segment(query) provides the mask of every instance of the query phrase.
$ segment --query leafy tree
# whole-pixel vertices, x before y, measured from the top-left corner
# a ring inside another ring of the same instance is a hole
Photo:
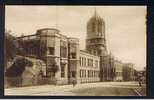
[[[41,40],[34,39],[24,40],[20,39],[19,41],[18,39],[18,46],[19,50],[18,48],[17,53],[20,55],[28,56],[31,56],[39,58],[43,60],[44,55],[45,57],[46,50],[46,46],[44,42],[41,42]]]
[[[16,58],[12,65],[7,69],[5,75],[8,77],[20,77],[24,71],[26,66],[31,67],[32,67],[33,63],[25,58],[23,57],[20,57]]]
[[[10,32],[5,32],[5,41],[4,50],[5,62],[6,64],[9,60],[13,60],[14,56],[15,58],[16,52],[16,45],[14,39],[16,38],[9,33]]]

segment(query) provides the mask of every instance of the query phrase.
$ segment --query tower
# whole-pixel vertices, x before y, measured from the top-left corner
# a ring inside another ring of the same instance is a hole
[[[109,65],[108,60],[107,48],[106,44],[105,31],[105,23],[103,19],[97,14],[96,10],[95,8],[94,14],[90,19],[87,24],[87,31],[86,46],[86,50],[90,53],[95,55],[100,56],[100,80],[103,81],[107,81],[108,79],[108,70],[109,72],[108,65]]]
[[[86,46],[86,50],[90,53],[96,55],[102,56],[106,54],[107,51],[106,46],[105,31],[105,23],[103,19],[97,14],[96,10],[95,8],[94,14],[90,19],[87,24],[87,31]]]

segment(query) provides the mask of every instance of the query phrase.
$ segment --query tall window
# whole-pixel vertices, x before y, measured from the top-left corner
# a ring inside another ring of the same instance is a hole
[[[90,77],[90,73],[88,69],[88,77]]]
[[[86,58],[84,57],[82,57],[82,66],[86,66]]]
[[[60,49],[60,56],[66,58],[67,56],[67,47],[65,47],[61,46]]]
[[[90,69],[90,77],[92,77],[92,71]]]
[[[93,59],[88,59],[88,66],[91,66],[92,68],[93,64]]]
[[[80,70],[80,77],[82,77],[81,74],[82,74],[82,70]]]
[[[81,77],[83,77],[83,70],[81,70]]]
[[[74,77],[76,77],[76,72],[74,71],[72,71],[72,77],[76,78]]]
[[[98,62],[99,61],[95,60],[95,67],[98,67]]]
[[[82,65],[85,66],[85,58],[83,56],[82,61]]]
[[[84,76],[85,78],[86,76],[86,70],[83,71],[85,71]]]
[[[81,58],[80,56],[80,66],[82,66],[81,63],[82,63]]]
[[[90,66],[90,59],[88,59],[88,66]]]
[[[86,66],[86,57],[84,61],[84,66]]]
[[[61,77],[65,77],[65,64],[61,64]]]
[[[81,63],[83,67],[83,57],[81,57],[82,61]]]
[[[65,41],[61,41],[60,46],[60,56],[66,58],[67,56],[67,43]]]
[[[91,58],[91,65],[93,68],[93,60]]]
[[[77,50],[76,45],[72,44],[71,46],[70,44],[70,58],[75,59],[76,59],[76,48]]]

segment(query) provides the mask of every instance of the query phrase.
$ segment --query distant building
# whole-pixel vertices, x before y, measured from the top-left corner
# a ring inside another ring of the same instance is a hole
[[[135,76],[134,73],[135,75],[134,65],[131,63],[124,63],[123,66],[123,80],[126,81],[134,81],[135,80]]]
[[[139,81],[139,78],[142,82],[143,83],[145,84],[146,82],[146,68],[144,66],[144,69],[140,71],[137,71],[136,80],[137,81]]]
[[[121,61],[117,60],[114,61],[115,73],[115,81],[122,81],[123,79],[123,74],[122,76],[123,72],[123,63]]]
[[[108,65],[107,70],[107,74],[106,72],[107,76],[107,81],[114,81],[114,79],[116,74],[115,69],[116,69],[115,66],[115,59],[113,55],[110,54],[112,53],[108,54],[107,59],[107,67]]]

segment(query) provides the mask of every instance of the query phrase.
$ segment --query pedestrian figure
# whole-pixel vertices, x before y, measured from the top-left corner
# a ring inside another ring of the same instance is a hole
[[[54,85],[57,85],[57,80],[58,82],[57,78],[54,78]]]
[[[72,81],[73,87],[75,87],[77,83],[75,78],[74,77]]]
[[[31,84],[33,85],[36,85],[36,77],[33,73],[31,80]]]
[[[140,76],[138,80],[140,88],[142,85],[141,81],[142,83],[141,77]]]

